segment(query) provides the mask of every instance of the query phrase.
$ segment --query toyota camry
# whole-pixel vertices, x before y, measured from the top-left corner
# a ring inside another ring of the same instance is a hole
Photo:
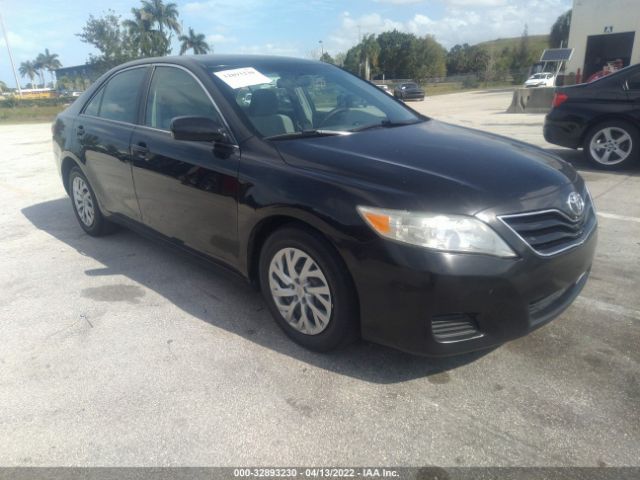
[[[57,118],[53,126],[54,151],[59,171],[81,229],[93,236],[108,234],[116,223],[165,241],[240,274],[259,288],[276,323],[296,342],[312,350],[325,351],[345,345],[359,337],[421,355],[450,355],[491,347],[526,334],[557,317],[572,303],[587,281],[596,245],[596,216],[585,182],[569,164],[539,149],[514,140],[451,125],[421,115],[366,81],[326,63],[278,57],[214,56],[148,58],[125,64],[106,73]]]

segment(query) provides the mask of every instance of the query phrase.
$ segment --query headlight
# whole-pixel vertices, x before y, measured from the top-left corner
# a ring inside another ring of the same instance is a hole
[[[464,253],[479,253],[502,257],[516,257],[515,253],[496,232],[483,222],[473,217],[457,215],[449,215],[411,212],[358,206],[357,210],[369,226],[380,236],[401,242],[441,251]]]

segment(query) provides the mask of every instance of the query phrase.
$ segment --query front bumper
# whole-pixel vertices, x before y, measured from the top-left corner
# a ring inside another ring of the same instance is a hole
[[[421,248],[378,239],[357,250],[347,257],[347,262],[354,278],[360,301],[362,335],[364,339],[416,354],[431,356],[446,356],[489,348],[524,335],[557,317],[573,302],[585,284],[594,258],[598,231],[594,230],[582,245],[552,257],[539,257],[533,253],[514,259],[504,259],[483,255],[437,253]],[[463,333],[452,340],[442,333],[453,332]]]

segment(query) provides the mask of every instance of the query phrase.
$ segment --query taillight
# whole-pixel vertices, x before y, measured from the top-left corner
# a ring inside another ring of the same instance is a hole
[[[568,95],[564,93],[555,93],[553,100],[552,106],[555,108],[558,107],[564,103],[569,99]]]

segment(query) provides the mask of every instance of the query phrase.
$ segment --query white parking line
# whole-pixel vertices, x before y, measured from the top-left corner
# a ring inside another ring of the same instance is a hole
[[[626,216],[610,213],[604,212],[598,212],[598,216],[605,218],[617,220],[629,221],[634,222],[640,223],[640,218],[636,217]]]
[[[615,314],[636,320],[640,320],[640,311],[602,301],[587,297],[581,296],[575,302],[586,307],[593,308],[598,310]]]

